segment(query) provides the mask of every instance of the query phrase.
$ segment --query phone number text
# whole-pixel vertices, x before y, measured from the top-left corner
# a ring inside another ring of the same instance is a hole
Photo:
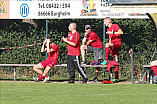
[[[43,3],[38,3],[39,8],[70,8],[70,3],[45,3],[47,4]]]

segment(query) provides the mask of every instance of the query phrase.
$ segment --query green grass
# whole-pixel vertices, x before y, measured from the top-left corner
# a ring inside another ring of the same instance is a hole
[[[0,96],[1,100],[0,104],[156,104],[157,100],[156,98],[157,94],[157,85],[153,84],[102,84],[74,84],[54,83],[35,83],[21,82],[23,83],[15,82],[0,82],[1,94]]]

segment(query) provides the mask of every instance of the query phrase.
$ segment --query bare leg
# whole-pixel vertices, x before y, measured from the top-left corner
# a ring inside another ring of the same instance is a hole
[[[157,66],[157,60],[156,60],[154,61],[153,61],[150,63],[152,67],[153,66]]]
[[[49,72],[51,68],[48,66],[45,68],[43,75],[42,73],[43,77],[45,77],[48,72]]]
[[[113,46],[112,43],[107,43],[106,42],[105,47],[112,47]]]
[[[33,67],[33,70],[37,72],[38,74],[42,74],[42,71],[39,69],[42,69],[42,65],[40,63],[36,65]]]
[[[81,45],[81,49],[82,61],[85,61],[85,49],[87,49],[87,46],[85,45]]]
[[[39,81],[45,77],[48,77],[48,79],[47,79],[42,82],[46,82],[46,80],[49,80],[49,77],[46,75],[49,71],[51,68],[47,66],[44,71],[45,72],[40,73],[42,74],[36,79],[38,80],[34,79],[37,81]],[[35,71],[39,72],[41,71],[37,70]]]

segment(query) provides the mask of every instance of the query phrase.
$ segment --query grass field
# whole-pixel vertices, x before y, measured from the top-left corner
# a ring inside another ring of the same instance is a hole
[[[0,82],[1,93],[0,97],[1,101],[0,104],[156,104],[157,102],[157,85],[153,84],[75,84],[55,83],[35,83],[29,82],[31,83],[25,82]]]

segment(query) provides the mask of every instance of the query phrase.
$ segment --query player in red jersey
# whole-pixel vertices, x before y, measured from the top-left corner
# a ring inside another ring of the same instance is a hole
[[[47,76],[47,74],[53,66],[57,64],[59,53],[59,49],[58,45],[55,45],[57,44],[51,42],[50,39],[46,39],[43,43],[41,50],[41,52],[46,52],[47,50],[48,54],[48,58],[44,61],[41,62],[33,67],[33,70],[40,74],[40,77],[38,78],[33,77],[33,79],[37,82],[44,78],[45,78],[43,82],[45,82],[49,80],[49,76]],[[44,69],[44,72],[40,70],[40,69]]]
[[[153,61],[149,64],[151,64],[151,67],[156,76],[157,76],[157,60]],[[157,80],[153,83],[157,84]]]
[[[109,43],[106,43],[105,47],[106,53],[105,59],[104,62],[100,63],[103,65],[106,65],[108,61],[110,51],[111,51],[111,55],[113,59],[113,60],[118,62],[118,51],[121,47],[121,34],[123,34],[123,32],[117,24],[112,24],[111,18],[110,17],[106,17],[104,20],[105,25],[108,27],[106,34],[110,35],[109,36]],[[118,79],[119,77],[119,66],[116,66],[114,70],[115,72],[115,79]]]
[[[67,59],[67,63],[68,71],[70,75],[70,81],[67,83],[75,83],[75,66],[77,70],[83,78],[83,82],[82,83],[86,84],[88,80],[88,79],[83,69],[82,67],[81,69],[80,62],[80,36],[78,32],[76,30],[76,23],[70,23],[68,28],[69,28],[70,33],[68,34],[68,38],[64,38],[63,36],[62,41],[65,41],[63,42],[67,43],[68,51],[67,56],[68,54]]]
[[[86,64],[85,59],[85,53],[94,53],[94,61],[99,63],[99,59],[100,61],[103,57],[103,44],[98,35],[94,32],[92,30],[90,25],[86,25],[85,27],[85,31],[86,31],[84,35],[84,37],[82,41],[81,50],[82,60],[81,64]],[[100,69],[99,67],[96,67],[96,74],[93,80],[93,82],[97,82],[98,81],[97,77]]]

